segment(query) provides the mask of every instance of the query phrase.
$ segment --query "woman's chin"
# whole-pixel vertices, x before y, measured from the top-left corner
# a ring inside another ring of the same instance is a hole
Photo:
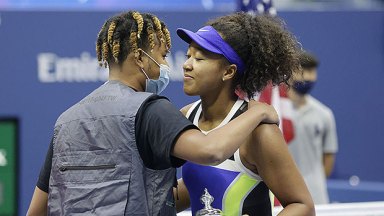
[[[189,89],[185,88],[183,88],[184,93],[189,96],[196,96],[197,94],[197,93]]]

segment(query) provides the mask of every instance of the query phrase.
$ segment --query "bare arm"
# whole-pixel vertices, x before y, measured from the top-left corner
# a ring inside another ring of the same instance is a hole
[[[241,115],[221,128],[215,130],[206,135],[196,129],[187,130],[181,133],[174,146],[172,153],[176,157],[196,163],[207,165],[215,165],[221,163],[232,155],[259,124],[263,121],[270,119],[274,122],[278,122],[278,116],[272,106],[254,101],[249,102],[249,109]]]
[[[38,216],[47,215],[48,199],[48,194],[37,187],[35,187],[34,193],[28,210],[27,215],[28,216]]]
[[[335,154],[331,153],[324,153],[323,156],[323,160],[324,170],[327,178],[328,177],[331,175],[334,165],[335,159]]]
[[[245,150],[240,152],[247,162],[255,166],[259,174],[284,207],[283,211],[278,215],[292,215],[297,216],[304,215],[308,216],[315,215],[314,206],[311,196],[302,177],[289,153],[287,146],[281,133],[277,125],[263,124],[256,128],[252,136],[251,142],[247,142]]]
[[[178,179],[178,184],[177,188],[178,189],[174,188],[174,197],[176,197],[176,209],[178,213],[190,207],[190,200],[189,193],[184,182],[183,183],[183,179]]]

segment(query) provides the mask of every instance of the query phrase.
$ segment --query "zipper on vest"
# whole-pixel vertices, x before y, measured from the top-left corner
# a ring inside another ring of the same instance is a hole
[[[63,166],[59,167],[59,170],[62,172],[69,170],[97,170],[108,169],[112,169],[116,168],[116,164],[112,164],[114,165],[105,165],[89,166]]]

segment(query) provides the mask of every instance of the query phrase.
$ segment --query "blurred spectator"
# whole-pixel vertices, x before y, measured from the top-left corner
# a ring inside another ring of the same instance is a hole
[[[293,118],[295,133],[295,137],[289,144],[289,148],[304,178],[315,203],[316,204],[322,204],[329,203],[329,199],[327,191],[326,178],[330,176],[334,165],[335,155],[338,149],[337,135],[334,116],[332,111],[326,106],[309,94],[317,79],[317,73],[318,61],[315,56],[307,52],[303,52],[300,57],[300,63],[303,69],[297,72],[294,76],[292,88],[288,91],[288,95],[293,103],[294,113]]]

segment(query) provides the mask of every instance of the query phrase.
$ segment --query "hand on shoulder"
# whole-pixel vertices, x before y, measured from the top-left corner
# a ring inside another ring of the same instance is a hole
[[[279,124],[279,117],[276,111],[273,106],[269,105],[265,103],[256,101],[252,99],[251,99],[248,104],[248,109],[251,110],[253,109],[258,111],[261,112],[262,112],[264,120],[262,121],[263,123],[274,124]]]

